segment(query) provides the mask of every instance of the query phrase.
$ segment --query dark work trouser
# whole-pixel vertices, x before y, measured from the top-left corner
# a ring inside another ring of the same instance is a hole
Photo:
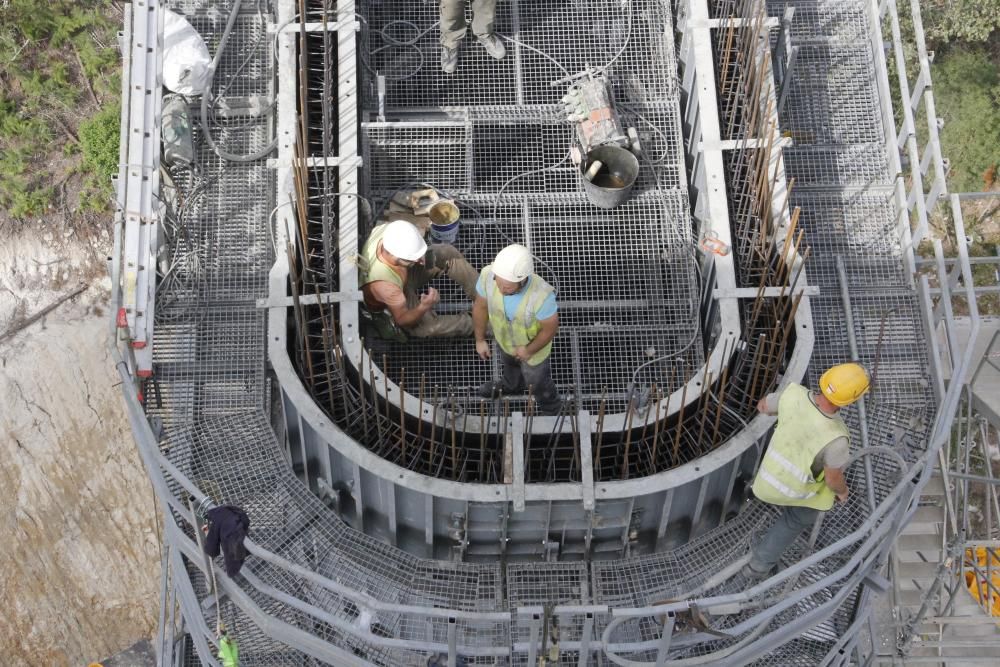
[[[442,274],[446,275],[461,286],[470,300],[475,300],[478,274],[457,249],[448,244],[432,245],[427,254],[427,265],[414,265],[409,271],[407,282],[404,288],[408,307],[413,309],[419,302],[419,292],[434,278]],[[468,312],[453,314],[438,314],[431,310],[425,314],[416,324],[405,329],[407,334],[417,338],[446,337],[468,337],[473,335],[472,314]]]
[[[526,391],[530,387],[537,404],[540,413],[548,415],[558,414],[562,404],[558,391],[551,374],[550,356],[537,365],[533,366],[500,349],[502,364],[502,375],[501,382],[503,394],[512,394]]]
[[[804,530],[812,527],[822,511],[807,507],[783,506],[781,512],[759,543],[754,546],[749,564],[752,569],[759,573],[768,573],[779,561],[784,552]]]

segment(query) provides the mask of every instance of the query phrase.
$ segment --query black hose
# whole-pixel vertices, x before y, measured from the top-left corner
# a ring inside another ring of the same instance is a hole
[[[220,61],[229,37],[231,33],[243,0],[235,0],[219,43],[217,50],[208,71],[205,90],[202,94],[200,112],[202,128],[207,143],[220,158],[234,162],[252,162],[262,159],[272,152],[278,146],[278,140],[276,136],[264,149],[250,155],[240,155],[226,152],[216,144],[211,133],[208,120],[209,99],[216,69]]]

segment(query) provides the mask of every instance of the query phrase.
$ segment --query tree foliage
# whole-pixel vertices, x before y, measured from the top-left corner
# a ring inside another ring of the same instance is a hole
[[[956,40],[971,42],[985,42],[995,30],[1000,29],[1000,0],[921,0],[920,5],[926,38],[929,44],[935,47],[939,47]]]

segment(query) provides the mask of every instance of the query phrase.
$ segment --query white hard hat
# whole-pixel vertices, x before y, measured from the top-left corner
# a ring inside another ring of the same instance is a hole
[[[424,257],[427,250],[427,245],[417,228],[408,221],[397,220],[389,223],[382,238],[383,248],[393,255],[403,260],[416,261]]]
[[[509,281],[519,283],[534,273],[534,267],[531,253],[525,246],[518,244],[512,244],[502,249],[497,255],[493,264],[493,271],[496,276]]]

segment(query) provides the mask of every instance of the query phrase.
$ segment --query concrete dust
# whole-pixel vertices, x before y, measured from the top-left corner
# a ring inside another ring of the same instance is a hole
[[[0,334],[83,283],[88,289],[0,345],[0,457],[0,518],[4,540],[0,541],[0,604],[4,609],[0,638],[3,665],[81,665],[118,652],[155,632],[159,593],[159,550],[152,491],[132,440],[115,371],[107,350],[109,281],[105,276],[105,258],[110,245],[106,231],[93,240],[43,227],[23,230],[0,243]]]

